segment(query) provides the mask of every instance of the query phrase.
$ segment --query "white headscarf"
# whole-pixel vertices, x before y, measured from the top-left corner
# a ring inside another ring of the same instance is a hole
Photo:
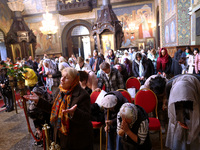
[[[142,54],[142,57],[140,61],[137,60],[137,58],[135,58],[135,62],[139,65],[139,76],[142,77],[144,72],[144,68],[142,64],[143,56]]]
[[[200,132],[200,89],[200,84],[197,78],[191,75],[184,75],[174,79],[170,93],[168,107],[168,115],[170,122],[171,123],[175,125],[177,123],[176,116],[175,104],[176,102],[187,101],[192,101],[193,103],[193,110],[190,114],[190,122],[188,125],[189,130],[188,131],[187,144],[189,144],[196,139]],[[174,132],[176,131],[172,132],[175,134]]]
[[[51,73],[51,75],[56,73],[57,71],[57,66],[56,65],[52,60],[48,59],[44,59],[43,64],[45,71],[45,72],[49,72],[50,75]],[[51,86],[52,87],[54,83],[53,78],[48,78],[47,76],[46,81],[47,88],[48,86],[51,90]],[[45,66],[45,63],[49,64],[48,65],[48,67]]]

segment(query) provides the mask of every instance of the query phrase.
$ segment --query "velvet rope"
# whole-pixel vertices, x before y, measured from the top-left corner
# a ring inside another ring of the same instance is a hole
[[[22,109],[23,109],[23,105],[22,107],[19,101],[20,100],[22,99],[16,99],[18,106]]]
[[[27,114],[25,108],[23,107],[24,112],[27,123],[29,130],[31,133],[31,134],[36,142],[40,142],[42,139],[42,137],[44,137],[43,133],[41,138],[40,136],[40,139],[37,139],[34,135],[31,128],[29,123]],[[20,98],[22,98],[25,103],[26,101],[26,99],[22,97]]]

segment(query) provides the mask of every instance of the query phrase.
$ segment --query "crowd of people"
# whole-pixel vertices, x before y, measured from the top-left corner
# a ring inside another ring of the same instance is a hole
[[[124,55],[120,58],[116,57],[114,50],[108,50],[107,55],[99,54],[97,50],[93,50],[93,57],[86,59],[72,55],[68,60],[62,56],[55,58],[50,58],[45,54],[42,59],[35,58],[33,61],[31,56],[27,59],[17,58],[17,66],[26,66],[26,73],[24,73],[26,87],[33,92],[29,95],[25,95],[24,98],[33,102],[30,103],[35,107],[29,107],[28,114],[33,120],[37,133],[41,136],[42,125],[45,121],[51,126],[52,132],[52,139],[61,146],[61,149],[78,150],[93,150],[93,134],[91,121],[101,121],[105,122],[105,131],[108,132],[108,150],[124,150],[128,149],[147,150],[151,150],[151,144],[148,127],[148,116],[142,107],[129,103],[127,99],[122,96],[118,89],[125,89],[125,83],[129,77],[136,77],[140,82],[143,88],[149,88],[155,93],[158,99],[158,113],[162,128],[163,134],[169,121],[166,144],[170,149],[188,149],[191,145],[200,146],[198,139],[200,129],[197,125],[200,119],[199,115],[200,111],[198,102],[200,90],[199,80],[200,70],[200,58],[199,51],[196,47],[192,52],[190,48],[186,47],[185,51],[179,50],[175,53],[174,58],[170,57],[165,47],[158,50],[152,49],[147,52],[141,51],[137,52],[130,48],[124,51]],[[12,64],[9,58],[6,62],[0,61],[0,67],[1,71],[0,78],[1,93],[8,112],[13,111],[13,101],[10,92],[12,92],[8,82],[8,77],[6,73],[7,65]],[[107,93],[102,100],[103,112],[100,105],[90,103],[90,94],[94,91],[101,91],[102,89]],[[107,110],[108,104],[110,108],[109,119],[107,119]],[[97,111],[99,116],[91,116]],[[178,139],[183,134],[184,138]],[[183,94],[180,96],[176,93]]]

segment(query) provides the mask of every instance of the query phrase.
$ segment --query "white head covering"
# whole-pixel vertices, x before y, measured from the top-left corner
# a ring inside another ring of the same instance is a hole
[[[43,64],[45,71],[45,72],[49,72],[50,75],[51,73],[51,75],[56,73],[57,71],[57,66],[56,65],[52,60],[48,59],[44,59]],[[46,81],[47,88],[48,86],[51,90],[51,86],[52,87],[54,83],[53,78],[48,78],[47,76]],[[45,63],[49,64],[48,65],[48,67],[45,66]]]
[[[62,56],[60,56],[59,59],[59,63],[63,62],[67,62],[66,59]]]
[[[200,100],[199,102],[200,94],[200,84],[197,78],[191,75],[183,75],[173,80],[172,87],[170,93],[168,107],[168,114],[169,120],[172,124],[176,124],[177,123],[176,116],[175,104],[176,102],[187,101],[192,101],[193,103],[193,110],[190,114],[190,122],[188,125],[189,130],[188,131],[187,144],[189,144],[196,139],[200,132],[200,125],[199,127],[200,121]]]
[[[135,62],[139,65],[139,76],[142,77],[144,72],[144,68],[142,64],[143,58],[143,54],[142,57],[140,61],[137,60],[137,58],[135,58]],[[139,53],[141,52],[136,52]]]
[[[110,108],[114,107],[117,103],[117,97],[115,95],[111,94],[108,94],[110,95],[106,95],[102,100],[101,103],[104,108]]]

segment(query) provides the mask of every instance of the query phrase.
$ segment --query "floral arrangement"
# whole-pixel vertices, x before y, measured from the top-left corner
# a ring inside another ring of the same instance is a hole
[[[7,70],[7,74],[8,76],[16,78],[17,81],[21,81],[25,80],[25,78],[23,74],[27,72],[28,71],[24,69],[29,67],[24,66],[20,66],[17,64],[11,65],[13,64],[9,65],[6,66]]]

